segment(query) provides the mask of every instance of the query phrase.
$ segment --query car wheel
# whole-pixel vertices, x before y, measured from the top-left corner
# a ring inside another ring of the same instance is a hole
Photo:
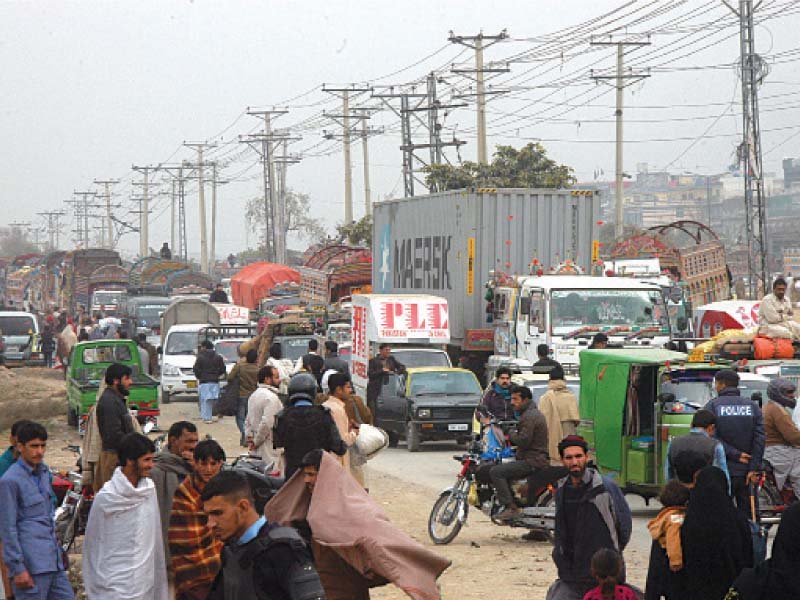
[[[407,450],[410,452],[419,452],[421,442],[419,429],[414,423],[410,422],[407,425],[406,434],[406,438]]]
[[[169,404],[171,401],[169,392],[162,389],[161,398],[161,404]]]
[[[75,427],[78,425],[78,416],[76,411],[69,405],[67,407],[67,420],[68,426]]]

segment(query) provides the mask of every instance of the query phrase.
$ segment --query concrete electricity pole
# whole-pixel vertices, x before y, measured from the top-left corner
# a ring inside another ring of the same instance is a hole
[[[139,215],[140,213],[140,226],[139,230],[140,236],[139,253],[140,259],[149,256],[149,213],[150,187],[152,183],[149,178],[151,172],[156,169],[151,166],[141,166],[132,165],[132,170],[139,172],[143,175],[143,182],[133,182],[133,185],[142,187],[142,195],[139,200],[140,204]]]
[[[278,204],[276,214],[278,227],[276,239],[279,252],[278,253],[281,262],[285,263],[287,256],[287,235],[289,223],[287,217],[287,186],[286,182],[288,166],[300,162],[301,158],[300,154],[288,154],[288,145],[290,141],[298,138],[286,138],[278,142],[282,149],[280,157],[273,158],[277,166],[277,182]]]
[[[219,179],[218,166],[217,162],[215,160],[212,164],[212,172],[213,176],[212,183],[212,200],[211,223],[210,261],[213,266],[216,262],[216,235],[217,213],[217,187],[229,183],[229,181]]]
[[[47,228],[49,248],[53,251],[57,250],[59,246],[59,239],[61,227],[59,221],[61,217],[66,215],[63,211],[45,211],[45,212],[36,213],[47,220],[46,230]]]
[[[486,127],[486,102],[485,73],[507,72],[509,67],[499,68],[484,68],[484,62],[483,51],[490,46],[507,38],[507,30],[503,29],[498,35],[487,36],[482,33],[472,36],[457,36],[450,30],[449,41],[475,50],[475,69],[451,69],[455,73],[474,73],[477,91],[477,158],[479,164],[488,164],[488,157]]]
[[[216,143],[200,142],[184,142],[184,146],[196,149],[198,157],[197,161],[198,177],[200,237],[201,261],[201,271],[205,273],[209,273],[208,247],[207,238],[207,228],[205,202],[204,162],[203,155],[205,149],[215,147]]]
[[[98,208],[100,205],[91,204],[89,199],[97,196],[96,192],[91,191],[72,192],[78,199],[69,202],[75,204],[75,216],[76,224],[77,244],[85,249],[90,248],[90,234],[89,219],[96,216],[90,214],[90,208]]]
[[[617,56],[616,73],[612,75],[595,75],[592,69],[591,76],[596,82],[613,80],[616,91],[616,105],[615,116],[616,120],[615,195],[615,237],[618,239],[622,237],[624,232],[624,178],[623,153],[623,107],[624,97],[623,93],[627,81],[639,81],[650,76],[647,72],[635,72],[629,69],[628,73],[624,73],[624,47],[629,46],[638,47],[650,45],[650,41],[631,40],[627,41],[599,40],[592,40],[590,45],[605,46],[616,46]]]
[[[105,180],[99,180],[95,179],[94,183],[98,185],[104,185],[105,197],[105,204],[106,214],[105,225],[102,230],[103,242],[104,247],[112,250],[114,245],[113,234],[112,206],[111,201],[111,186],[119,183],[119,180],[115,179]]]
[[[342,115],[335,115],[327,113],[322,114],[340,123],[342,127],[342,134],[344,165],[344,194],[345,208],[344,223],[349,224],[353,222],[352,179],[351,140],[351,118],[360,119],[364,117],[352,112],[350,108],[350,94],[358,94],[371,91],[371,88],[353,84],[343,87],[331,87],[323,84],[323,91],[336,95],[340,95],[342,99]]]

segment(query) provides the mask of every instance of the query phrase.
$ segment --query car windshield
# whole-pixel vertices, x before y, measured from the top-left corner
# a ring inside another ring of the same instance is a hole
[[[459,395],[473,394],[480,395],[481,391],[476,378],[470,373],[444,371],[446,372],[429,372],[412,374],[410,381],[410,392],[412,396],[418,396],[444,394]]]
[[[5,316],[0,318],[0,333],[5,336],[28,336],[30,331],[35,331],[35,324],[33,318],[28,316]]]
[[[599,329],[617,327],[629,328],[633,331],[644,328],[659,327],[664,333],[668,333],[668,318],[661,291],[637,290],[622,290],[606,289],[572,290],[554,290],[551,295],[551,322],[553,335],[566,335],[586,327],[594,327]]]
[[[451,366],[446,352],[433,352],[421,350],[407,349],[401,350],[393,349],[391,355],[399,362],[407,368],[418,367],[447,367]]]
[[[536,382],[530,382],[525,385],[532,391],[534,404],[538,407],[541,398],[548,389],[547,381],[538,381]],[[575,395],[576,399],[579,397],[580,387],[579,383],[570,383],[567,383],[567,389]]]
[[[117,293],[111,292],[97,292],[93,294],[93,304],[98,305],[118,305],[122,295],[121,291]]]
[[[165,353],[168,354],[178,355],[183,354],[187,355],[196,354],[199,343],[199,332],[173,332],[168,335]]]
[[[283,358],[295,361],[302,356],[308,353],[308,342],[313,338],[309,337],[299,337],[295,338],[287,338],[280,341],[281,345],[282,353]]]
[[[238,350],[243,342],[239,341],[229,340],[227,341],[220,341],[215,344],[215,349],[223,358],[226,362],[235,363],[239,359]]]
[[[685,381],[673,380],[662,383],[661,388],[661,394],[667,393],[673,394],[676,402],[693,405],[693,407],[702,408],[714,395],[712,391],[713,380],[709,380],[705,381]]]

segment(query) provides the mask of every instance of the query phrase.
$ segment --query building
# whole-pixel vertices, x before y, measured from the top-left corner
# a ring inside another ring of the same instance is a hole
[[[792,276],[797,277],[800,273],[800,247],[785,247],[783,250],[783,273],[788,276]]]

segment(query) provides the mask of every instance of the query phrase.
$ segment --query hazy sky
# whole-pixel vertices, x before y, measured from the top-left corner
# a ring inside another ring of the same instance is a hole
[[[245,200],[263,194],[257,156],[235,140],[258,125],[254,118],[242,114],[247,106],[290,108],[275,126],[301,125],[293,151],[306,151],[304,161],[289,168],[288,185],[311,196],[314,208],[330,229],[343,217],[343,159],[339,142],[322,139],[322,130],[341,131],[320,116],[322,109],[340,113],[336,98],[321,91],[321,83],[401,84],[424,77],[431,69],[441,69],[440,93],[449,102],[453,87],[469,93],[469,82],[447,71],[454,60],[466,67],[473,53],[447,42],[449,29],[461,34],[509,32],[510,39],[486,51],[487,61],[515,58],[490,85],[510,92],[489,102],[489,143],[523,144],[539,138],[556,160],[573,166],[581,180],[591,180],[598,171],[613,179],[614,157],[613,89],[593,83],[589,72],[611,73],[615,50],[590,45],[590,34],[611,29],[576,26],[617,8],[616,23],[631,23],[628,34],[652,32],[651,45],[625,55],[637,74],[650,65],[650,77],[626,88],[625,171],[635,173],[637,163],[705,174],[721,172],[732,163],[740,124],[738,75],[733,65],[738,57],[736,18],[717,0],[668,1],[542,0],[480,2],[434,0],[262,2],[250,1],[0,1],[0,137],[3,141],[0,165],[0,225],[14,220],[37,221],[36,212],[64,208],[75,190],[91,189],[93,179],[121,178],[115,201],[131,209],[131,166],[194,158],[191,150],[178,148],[183,140],[215,140],[219,145],[212,158],[231,162],[224,175],[235,180],[220,190],[218,256],[245,248]],[[771,64],[761,100],[766,168],[778,171],[781,157],[800,155],[800,105],[792,101],[800,85],[797,69],[800,2],[765,0],[758,17],[757,48]],[[372,196],[402,195],[400,137],[397,118],[386,110],[372,119],[387,132],[370,140]],[[475,113],[473,104],[443,116],[447,138],[455,134],[469,143],[461,149],[461,158],[475,160]],[[150,245],[156,248],[169,237],[169,199],[160,196],[152,205]],[[361,142],[353,145],[354,215],[363,215]],[[187,197],[190,253],[199,251],[196,190]],[[130,233],[122,238],[121,249],[135,252],[139,239]],[[655,19],[651,11],[681,5]],[[355,104],[377,105],[364,96]]]

